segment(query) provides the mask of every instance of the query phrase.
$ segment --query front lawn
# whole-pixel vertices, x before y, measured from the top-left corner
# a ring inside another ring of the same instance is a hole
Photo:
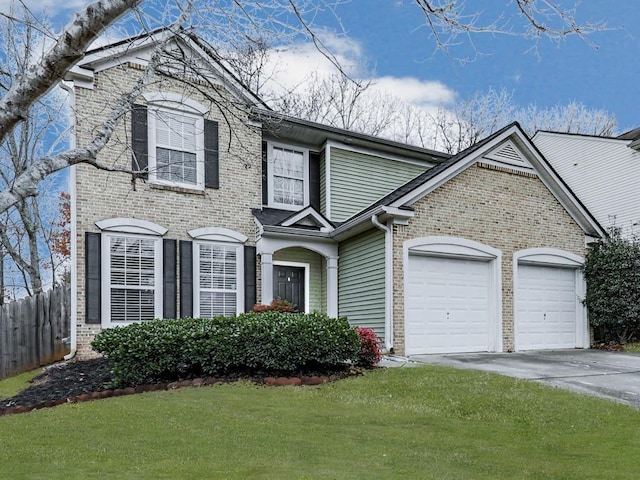
[[[625,352],[630,353],[640,353],[640,343],[636,342],[634,343],[629,343],[625,344],[624,349]]]
[[[14,479],[90,478],[145,479],[169,478],[192,479],[358,479],[369,478],[420,479],[618,479],[638,477],[637,450],[640,440],[640,412],[628,407],[535,384],[481,372],[426,366],[422,367],[381,369],[319,387],[261,387],[244,383],[156,392],[63,406],[20,415],[0,417],[0,461],[2,477]]]
[[[14,396],[20,391],[25,389],[31,385],[29,381],[38,374],[42,373],[43,369],[38,369],[18,374],[0,381],[0,400]]]

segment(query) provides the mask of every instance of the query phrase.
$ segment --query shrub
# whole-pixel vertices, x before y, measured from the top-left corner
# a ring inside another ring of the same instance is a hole
[[[370,328],[357,327],[356,330],[360,343],[360,349],[358,355],[358,364],[365,367],[372,367],[378,364],[382,357],[380,346],[381,340],[379,336]]]
[[[636,238],[628,239],[622,238],[619,229],[614,228],[609,231],[609,237],[595,244],[588,254],[583,269],[587,285],[585,303],[589,311],[590,322],[604,341],[616,341],[624,344],[631,339],[640,326],[640,243]]]
[[[269,311],[264,313],[249,313],[230,318],[157,320],[104,330],[95,337],[92,346],[96,351],[105,355],[109,360],[117,386],[133,386],[145,383],[174,380],[202,375],[215,376],[233,374],[286,374],[335,369],[347,362],[357,362],[360,345],[358,336],[345,319],[337,319],[318,314],[285,313]]]
[[[252,312],[257,313],[261,313],[271,311],[290,313],[297,312],[297,306],[286,300],[282,299],[274,299],[269,305],[257,304],[252,308]]]

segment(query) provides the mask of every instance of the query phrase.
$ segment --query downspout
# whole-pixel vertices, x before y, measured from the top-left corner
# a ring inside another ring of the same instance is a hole
[[[371,218],[372,225],[381,230],[385,233],[385,349],[390,352],[393,352],[393,295],[394,291],[393,274],[393,230],[391,226],[382,224],[378,218],[378,214],[374,214]]]
[[[71,166],[69,178],[70,210],[71,217],[70,252],[71,263],[70,268],[71,291],[70,308],[70,353],[64,356],[64,360],[67,361],[75,357],[77,350],[77,226],[76,193],[76,170],[75,166]],[[75,114],[75,93],[73,87],[63,81],[59,83],[63,89],[69,93],[69,101],[72,114]],[[75,120],[74,118],[70,136],[70,149],[76,148]]]

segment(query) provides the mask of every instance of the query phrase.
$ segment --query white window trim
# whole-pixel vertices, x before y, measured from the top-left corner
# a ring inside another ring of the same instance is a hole
[[[149,92],[142,94],[143,98],[150,104],[158,104],[167,108],[171,108],[175,110],[186,111],[190,111],[195,114],[204,115],[209,112],[210,109],[196,101],[187,97],[182,94],[173,92]]]
[[[198,112],[194,113],[194,108],[190,107],[186,104],[178,104],[172,101],[149,104],[147,117],[148,139],[148,156],[149,182],[154,184],[200,190],[204,190],[204,116]],[[196,184],[177,182],[157,178],[156,141],[156,120],[158,111],[178,114],[195,119],[196,123],[195,127],[196,131]]]
[[[297,262],[281,261],[273,261],[273,266],[286,266],[293,267],[304,268],[305,282],[304,286],[305,304],[305,309],[304,313],[308,314],[311,313],[310,306],[310,264],[308,263]]]
[[[295,145],[273,142],[267,142],[267,161],[269,165],[267,169],[268,175],[267,182],[268,202],[268,206],[274,208],[296,211],[306,207],[310,204],[309,179],[309,150]],[[275,202],[273,198],[274,189],[273,184],[274,173],[273,160],[274,156],[273,151],[274,147],[289,149],[301,152],[303,155],[304,170],[303,177],[303,183],[304,197],[302,205],[293,205]]]
[[[103,231],[110,231],[122,233],[142,234],[163,236],[168,230],[167,228],[149,221],[133,218],[119,217],[102,220],[95,222],[95,225]]]
[[[197,319],[200,315],[200,297],[199,274],[200,268],[199,253],[200,245],[216,245],[236,248],[236,314],[240,314],[244,312],[245,307],[244,303],[244,256],[243,243],[237,242],[226,242],[200,240],[192,242],[194,247],[192,252],[193,264],[193,317]]]
[[[128,322],[119,322],[111,321],[111,287],[110,276],[111,268],[110,239],[113,237],[121,237],[151,239],[155,244],[154,267],[154,318],[162,318],[163,302],[163,276],[162,274],[163,244],[160,237],[156,236],[133,234],[126,232],[117,232],[103,231],[101,241],[101,270],[102,320],[102,328],[108,328],[120,325],[121,326],[139,322],[132,321]]]

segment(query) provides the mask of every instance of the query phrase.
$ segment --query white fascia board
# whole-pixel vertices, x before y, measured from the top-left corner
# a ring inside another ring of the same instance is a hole
[[[390,205],[396,207],[409,206],[422,198],[429,193],[445,183],[452,178],[456,176],[477,161],[482,159],[484,155],[492,150],[513,134],[519,134],[517,127],[513,126],[506,131],[501,135],[495,138],[480,149],[474,151],[466,158],[460,160],[426,182],[405,195]]]
[[[398,208],[381,205],[371,210],[364,212],[351,220],[342,224],[333,231],[332,236],[336,240],[341,241],[365,230],[371,227],[372,219],[374,216],[381,222],[386,222],[391,221],[395,224],[406,225],[408,220],[414,216],[416,212]]]
[[[410,206],[478,161],[482,161],[485,154],[492,150],[506,139],[510,137],[529,161],[538,177],[582,229],[589,234],[604,235],[604,231],[592,219],[588,212],[580,204],[576,198],[553,171],[548,164],[532,145],[531,141],[515,126],[513,126],[478,150],[471,153],[468,158],[464,158],[425,183],[405,195],[390,205],[395,207]]]
[[[329,233],[310,230],[301,231],[300,229],[280,226],[268,226],[263,226],[262,236],[279,237],[288,238],[292,237],[311,238],[315,240],[325,240],[333,242],[333,241]]]
[[[341,142],[334,140],[327,140],[326,143],[327,146],[333,147],[352,152],[377,157],[385,160],[389,160],[401,162],[429,168],[434,166],[435,164],[426,160],[422,161],[414,159],[410,159],[397,155],[386,153],[382,153],[376,150],[359,146],[355,146],[350,144]]]
[[[136,58],[135,52],[152,47],[159,42],[163,42],[176,34],[168,30],[164,30],[151,36],[145,36],[129,42],[116,42],[117,44],[110,47],[109,46],[89,53],[83,57],[82,61],[77,65],[90,67],[94,64],[105,62],[113,58]]]
[[[366,223],[370,223],[372,217],[380,214],[384,213],[383,206],[379,206],[358,216],[349,221],[342,224],[333,231],[332,236],[334,237],[338,237],[347,232],[353,228],[361,224]]]
[[[295,226],[296,223],[308,217],[312,217],[321,229],[320,231],[325,232],[329,232],[333,230],[333,226],[328,223],[313,207],[309,206],[291,216],[280,224],[285,227]]]
[[[554,196],[582,229],[587,235],[605,237],[606,233],[592,218],[588,211],[582,206],[576,197],[562,181],[549,164],[538,152],[535,148],[529,148],[530,142],[525,139],[519,138],[519,146],[527,155],[539,178]]]

